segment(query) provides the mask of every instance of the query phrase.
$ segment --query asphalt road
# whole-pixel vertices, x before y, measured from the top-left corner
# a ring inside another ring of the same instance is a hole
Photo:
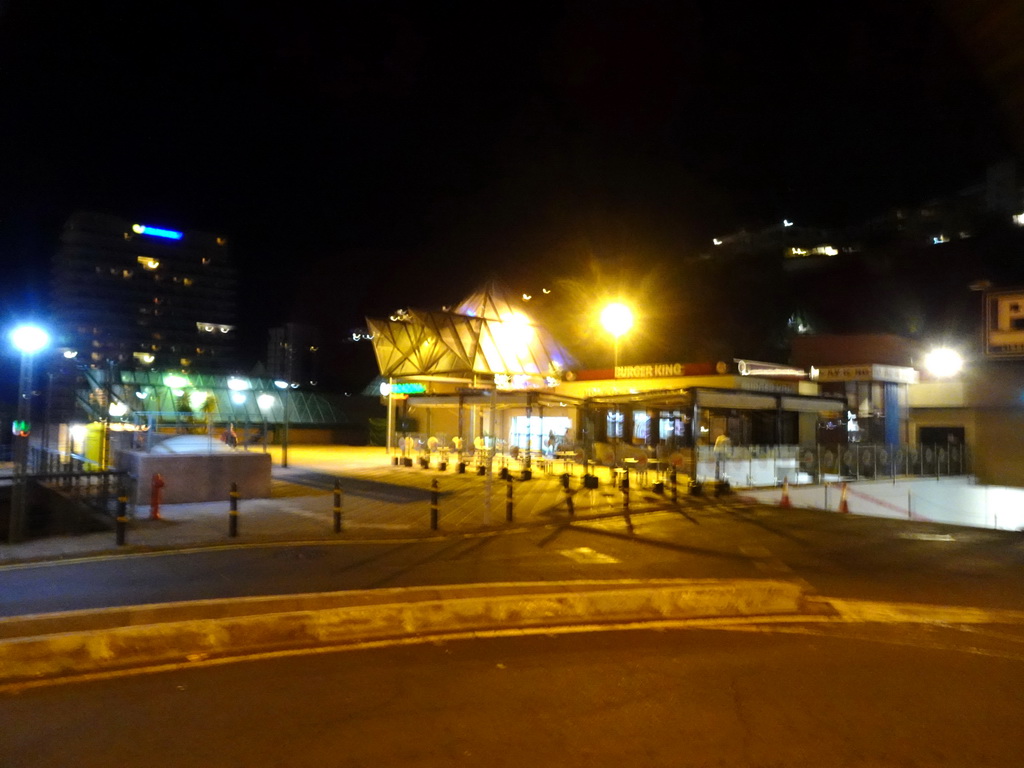
[[[0,615],[4,616],[156,602],[408,586],[508,581],[641,578],[746,578],[760,576],[799,580],[812,591],[829,596],[1016,609],[1024,609],[1024,541],[1019,533],[960,528],[724,503],[635,516],[632,534],[620,517],[471,536],[454,535],[416,541],[347,541],[309,545],[245,545],[156,554],[129,555],[0,567]]]
[[[1024,746],[1020,692],[1024,687],[1024,635],[1015,628],[867,625],[775,624],[724,630],[611,631],[461,640],[189,666],[153,674],[122,676],[0,695],[0,762],[5,768],[145,766],[263,767],[344,766],[626,766],[902,766],[1018,766]]]

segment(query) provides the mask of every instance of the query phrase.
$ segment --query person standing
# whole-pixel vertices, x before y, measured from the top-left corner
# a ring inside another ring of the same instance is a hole
[[[722,469],[725,461],[731,452],[732,444],[727,432],[722,432],[716,439],[713,450],[715,458],[715,477],[716,481],[722,480]]]

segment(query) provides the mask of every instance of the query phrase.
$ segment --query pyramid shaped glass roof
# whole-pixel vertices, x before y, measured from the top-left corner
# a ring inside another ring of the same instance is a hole
[[[469,378],[473,376],[529,376],[560,379],[563,372],[575,363],[571,356],[547,331],[532,320],[520,303],[510,298],[508,291],[498,284],[491,283],[478,290],[450,311],[427,311],[411,310],[391,319],[367,319],[381,375],[388,377],[434,377]]]

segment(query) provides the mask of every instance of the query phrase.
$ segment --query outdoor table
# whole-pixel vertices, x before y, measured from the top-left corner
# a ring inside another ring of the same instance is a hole
[[[563,461],[563,472],[572,474],[573,463],[576,457],[576,453],[573,451],[562,451],[555,454],[556,458]]]

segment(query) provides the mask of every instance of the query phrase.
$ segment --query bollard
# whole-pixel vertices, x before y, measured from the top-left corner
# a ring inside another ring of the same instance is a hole
[[[125,544],[126,537],[127,515],[126,511],[128,498],[122,495],[118,497],[117,506],[116,531],[116,544],[120,546]]]
[[[151,505],[150,520],[157,520],[161,519],[160,514],[160,505],[162,497],[162,490],[166,484],[161,474],[157,473],[152,476],[151,491]]]
[[[334,533],[340,533],[342,529],[342,491],[340,481],[336,479],[334,487],[334,505],[333,509],[334,519]]]
[[[239,494],[237,488],[237,483],[231,483],[230,500],[229,523],[229,537],[237,537],[238,533],[238,502]]]
[[[672,500],[673,504],[678,504],[677,485],[677,473],[675,468],[673,467],[671,474],[671,486]]]
[[[575,514],[573,492],[570,485],[570,477],[567,473],[563,475],[563,487],[565,494],[568,513],[571,517]]]
[[[438,530],[438,510],[439,488],[438,482],[435,478],[431,483],[430,523],[431,530]]]
[[[623,495],[623,514],[629,533],[633,534],[634,530],[629,510],[630,494],[630,490],[628,474],[623,478],[621,487]]]
[[[513,480],[510,474],[506,479],[507,483],[506,498],[506,522],[513,522]]]

